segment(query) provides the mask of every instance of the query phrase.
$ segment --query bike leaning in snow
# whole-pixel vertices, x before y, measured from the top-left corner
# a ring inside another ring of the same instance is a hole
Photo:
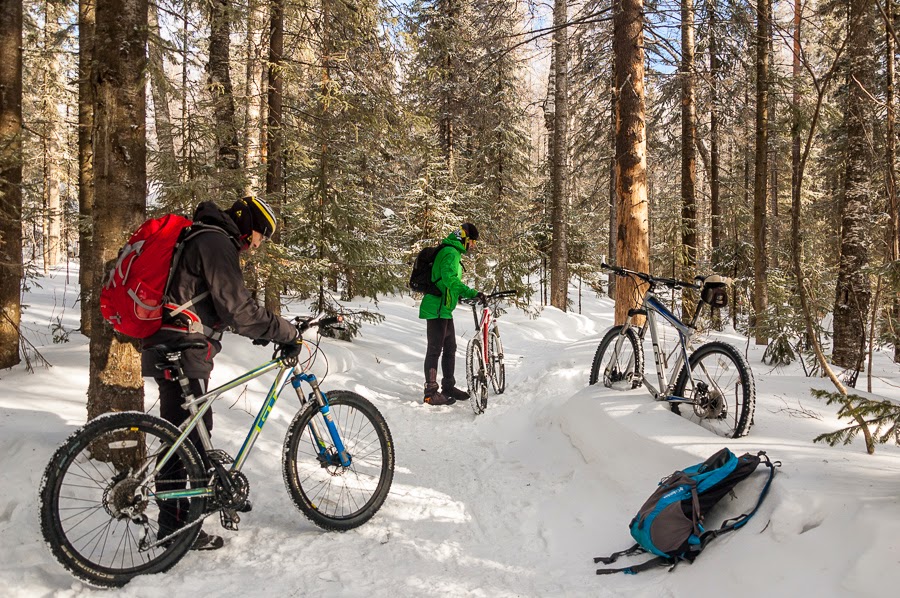
[[[656,400],[668,402],[672,411],[724,437],[737,438],[747,434],[753,421],[755,406],[755,387],[752,371],[739,351],[730,344],[714,341],[703,344],[689,353],[688,347],[696,331],[695,326],[703,306],[720,307],[727,305],[727,280],[716,275],[696,278],[699,285],[602,264],[602,268],[618,276],[630,278],[635,282],[635,289],[649,285],[639,308],[629,309],[625,325],[612,327],[604,336],[593,358],[589,384],[600,382],[606,387],[618,390],[632,390],[644,384]],[[654,293],[658,286],[697,290],[701,296],[692,319],[686,324],[665,307]],[[679,351],[673,367],[667,371],[667,359],[660,347],[657,325],[657,315],[676,329],[679,339]],[[657,372],[658,388],[644,375],[643,342],[649,329]],[[644,324],[639,328],[632,323],[636,316],[645,316]]]
[[[468,343],[466,354],[466,369],[468,388],[474,413],[479,416],[487,408],[487,386],[489,380],[496,394],[502,394],[505,389],[505,370],[503,350],[497,323],[496,306],[500,299],[516,295],[515,291],[507,290],[485,295],[483,303],[477,298],[459,300],[460,302],[471,305],[476,328],[476,335]],[[479,318],[478,303],[483,304]]]
[[[167,377],[178,381],[185,392],[185,405],[193,415],[179,428],[158,417],[137,411],[110,413],[94,419],[72,434],[56,452],[47,467],[40,489],[41,530],[55,557],[76,576],[99,586],[122,586],[135,576],[169,570],[190,549],[205,519],[217,513],[223,528],[237,530],[241,512],[249,510],[249,481],[241,470],[281,391],[290,383],[300,401],[299,410],[289,426],[282,449],[282,475],[293,502],[306,517],[323,529],[342,531],[356,528],[370,519],[383,504],[391,486],[394,469],[394,451],[391,433],[382,415],[366,398],[349,391],[321,391],[316,376],[307,371],[321,352],[318,342],[303,341],[309,357],[302,361],[279,350],[272,360],[201,396],[192,396],[181,363],[181,352],[198,344],[189,341],[157,347],[166,360],[162,368]],[[212,447],[202,416],[220,395],[276,369],[278,373],[236,457]],[[163,505],[167,510],[175,506],[182,515],[183,526],[170,531],[159,527],[159,515]],[[335,325],[340,319],[320,317],[294,321],[300,333]],[[206,457],[187,438],[196,427]],[[304,395],[303,382],[312,389]]]

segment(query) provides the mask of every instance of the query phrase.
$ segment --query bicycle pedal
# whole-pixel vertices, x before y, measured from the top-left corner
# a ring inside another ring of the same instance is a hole
[[[230,531],[238,531],[238,525],[240,522],[240,517],[234,509],[222,509],[220,512],[220,522],[223,528]]]

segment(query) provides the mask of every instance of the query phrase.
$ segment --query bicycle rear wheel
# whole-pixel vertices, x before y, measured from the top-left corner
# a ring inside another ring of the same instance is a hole
[[[482,344],[480,338],[475,337],[470,340],[467,347],[466,358],[466,370],[468,389],[473,410],[476,415],[482,414],[486,408],[487,404],[487,387],[488,383],[483,360],[481,357],[482,353]]]
[[[672,411],[723,437],[738,438],[748,434],[753,418],[755,407],[755,386],[751,370],[741,354],[731,345],[720,342],[710,342],[701,346],[689,356],[689,367],[682,367],[673,395],[690,399],[692,403],[671,403]],[[689,378],[693,378],[694,386],[689,385]]]
[[[166,453],[179,436],[179,431],[169,423],[159,418],[139,412],[121,412],[99,416],[74,433],[58,448],[46,469],[39,492],[42,533],[54,556],[74,575],[94,585],[111,587],[122,586],[137,575],[163,572],[170,568],[188,551],[199,531],[201,525],[196,525],[175,536],[165,545],[148,547],[159,538],[160,503],[153,499],[158,484],[171,487],[173,483],[189,489],[203,487],[206,483],[201,458],[191,443],[186,439],[167,464],[178,458],[183,466],[183,479],[150,479],[149,483],[141,486],[142,471],[154,468],[158,459]],[[205,498],[180,498],[184,524],[196,521],[204,514]]]
[[[489,375],[493,389],[498,394],[502,394],[505,390],[505,373],[504,356],[502,344],[498,329],[493,329],[489,336],[489,357],[490,363]]]
[[[370,519],[382,507],[391,486],[394,470],[394,449],[390,431],[384,418],[371,402],[354,392],[340,390],[327,393],[331,416],[352,463],[347,467],[342,466],[324,417],[315,402],[308,403],[297,415],[289,426],[283,449],[283,474],[286,485],[294,503],[305,516],[321,528],[331,531],[344,531],[358,527]],[[318,439],[312,433],[313,428],[317,431]]]
[[[642,344],[633,328],[629,328],[622,334],[622,326],[614,326],[605,334],[596,351],[592,363],[589,379],[590,386],[602,381],[603,386],[617,390],[624,391],[637,388],[642,384],[644,368],[644,357]]]

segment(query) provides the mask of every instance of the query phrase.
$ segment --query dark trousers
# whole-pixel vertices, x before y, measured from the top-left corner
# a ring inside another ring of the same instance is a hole
[[[177,382],[156,378],[159,389],[161,417],[177,427],[190,417],[190,412],[182,406],[184,401],[180,384]],[[184,519],[189,505],[187,499],[159,501],[159,533],[160,537],[170,533],[185,523]],[[186,485],[186,470],[177,454],[166,463],[161,471],[157,483],[157,491],[185,489]],[[194,396],[199,396],[205,393],[208,386],[208,379],[189,379],[189,385]],[[189,434],[188,438],[198,451],[206,468],[206,454],[196,429]],[[208,430],[212,430],[213,421],[211,408],[204,415],[203,420]],[[195,479],[194,484],[200,482]]]
[[[453,319],[436,318],[426,320],[427,326],[427,346],[424,365],[426,384],[436,384],[438,360],[440,360],[442,373],[441,387],[447,389],[455,387],[455,379],[454,375],[456,352],[457,348],[454,323]]]

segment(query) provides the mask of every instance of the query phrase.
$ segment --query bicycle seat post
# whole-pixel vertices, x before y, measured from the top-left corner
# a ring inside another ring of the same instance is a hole
[[[169,363],[161,367],[167,380],[176,380],[181,388],[183,400],[182,406],[190,413],[191,418],[197,414],[198,408],[194,400],[195,398],[191,389],[188,376],[185,374],[181,360],[182,356],[182,351],[169,351],[164,354],[165,360]],[[204,449],[209,450],[213,449],[209,432],[201,418],[197,423],[195,430],[197,431]]]

